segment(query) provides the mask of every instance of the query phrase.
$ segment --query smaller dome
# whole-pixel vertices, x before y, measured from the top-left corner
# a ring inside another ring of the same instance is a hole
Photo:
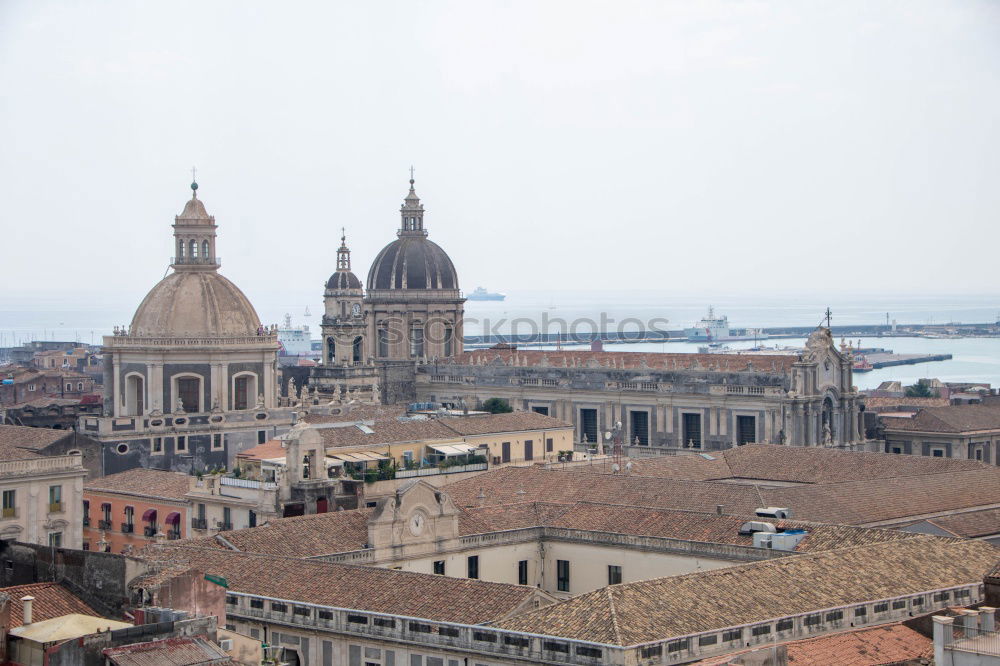
[[[193,196],[185,205],[183,212],[177,218],[178,221],[190,221],[214,224],[214,217],[208,214],[202,201]]]
[[[352,271],[337,271],[331,276],[326,284],[326,288],[330,290],[358,290],[362,289],[362,285],[359,279]]]

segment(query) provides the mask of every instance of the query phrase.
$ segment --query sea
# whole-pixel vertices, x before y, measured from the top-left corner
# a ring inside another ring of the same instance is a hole
[[[464,334],[613,330],[634,331],[643,329],[676,330],[692,326],[712,307],[716,315],[726,315],[732,328],[757,328],[787,326],[816,326],[825,321],[825,310],[830,308],[833,325],[984,323],[1000,321],[1000,295],[960,294],[894,296],[865,294],[813,297],[806,295],[723,295],[701,296],[654,290],[592,291],[524,291],[508,292],[505,301],[467,301]],[[83,297],[68,299],[64,293],[20,295],[0,293],[0,347],[18,345],[29,340],[72,340],[95,345],[117,325],[127,325],[137,304],[124,299]],[[929,339],[916,337],[861,337],[860,346],[885,348],[897,353],[951,353],[951,360],[892,367],[855,374],[855,384],[862,389],[874,388],[885,380],[898,380],[908,384],[930,376],[945,381],[985,382],[1000,388],[1000,338]],[[319,337],[319,315],[305,316],[306,311],[322,313],[321,294],[312,302],[291,303],[280,296],[253,298],[263,323],[279,322],[290,312],[295,325],[309,324],[314,339]],[[605,344],[607,350],[684,353],[696,353],[703,343],[664,342]],[[778,338],[759,341],[766,346],[803,346],[804,338]],[[726,342],[731,349],[754,347],[755,341]]]

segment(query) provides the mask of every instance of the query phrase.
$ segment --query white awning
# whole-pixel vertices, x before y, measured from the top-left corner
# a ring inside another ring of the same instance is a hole
[[[456,443],[454,444],[448,444],[428,445],[431,449],[446,456],[465,455],[477,449],[473,446],[465,443]]]
[[[373,462],[383,460],[390,460],[388,456],[370,452],[355,452],[351,453],[341,453],[330,456],[335,459],[347,462],[357,463],[362,462]]]

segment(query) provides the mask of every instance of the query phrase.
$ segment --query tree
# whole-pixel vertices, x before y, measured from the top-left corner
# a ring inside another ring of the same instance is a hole
[[[906,397],[923,397],[921,398],[937,397],[937,392],[931,390],[929,381],[925,379],[920,379],[916,384],[905,387],[905,393]]]
[[[505,413],[509,413],[513,411],[507,400],[498,398],[490,398],[483,402],[483,409],[494,414]]]

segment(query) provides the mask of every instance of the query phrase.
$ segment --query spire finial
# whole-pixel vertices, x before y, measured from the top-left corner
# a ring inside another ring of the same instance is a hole
[[[341,241],[342,239],[342,244],[346,244],[346,228],[342,226],[342,236]]]
[[[410,170],[409,168],[410,174],[410,180],[411,190],[415,182],[414,177],[415,168],[411,165]]]
[[[192,179],[191,188],[193,192],[193,198],[197,198],[197,193],[198,185],[196,179],[196,169],[193,165],[192,170]]]

